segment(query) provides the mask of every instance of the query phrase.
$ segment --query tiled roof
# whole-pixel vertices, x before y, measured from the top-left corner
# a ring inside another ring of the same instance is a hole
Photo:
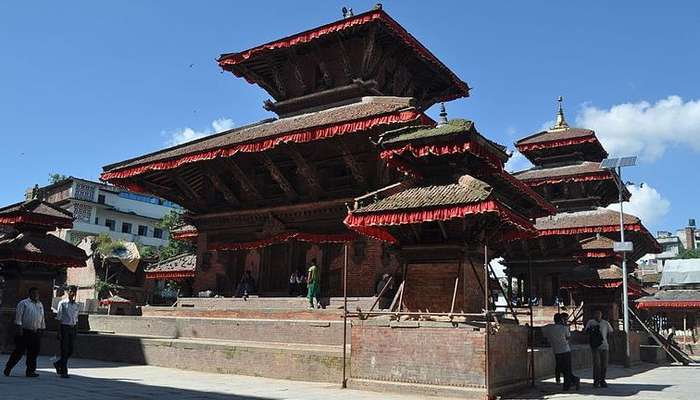
[[[160,262],[153,264],[146,269],[146,273],[167,272],[190,272],[195,270],[196,264],[196,255],[187,253],[186,254],[182,254]]]
[[[468,175],[460,177],[458,183],[449,183],[441,185],[423,185],[412,187],[378,200],[353,211],[354,214],[399,210],[415,209],[467,204],[486,200],[491,194],[492,188],[484,182]]]
[[[649,296],[641,298],[637,301],[682,301],[700,301],[700,289],[692,290],[667,290],[663,289],[656,292],[653,296]]]
[[[64,264],[63,261],[70,260],[75,264],[84,264],[87,257],[83,250],[50,234],[38,233],[23,233],[15,231],[11,232],[0,233],[0,259],[7,259],[28,260],[33,259],[38,260],[42,259],[51,264],[51,259],[55,259],[57,264]]]
[[[259,123],[218,133],[207,137],[136,158],[103,167],[105,171],[124,168],[179,157],[193,153],[197,153],[247,142],[252,142],[303,129],[333,124],[395,112],[400,110],[412,108],[411,98],[395,97],[365,97],[361,101],[305,114],[272,120],[266,120]]]
[[[16,213],[28,213],[51,217],[58,218],[64,218],[72,220],[73,216],[70,212],[61,208],[37,199],[27,201],[14,204],[1,208],[0,209],[0,215]]]
[[[581,248],[584,250],[604,250],[613,249],[614,240],[611,239],[604,236],[598,236],[589,238],[580,241]]]
[[[513,173],[513,175],[519,179],[524,181],[548,178],[597,173],[606,172],[608,171],[600,168],[600,163],[594,162],[584,161],[578,163],[553,167],[536,167],[526,170]]]
[[[619,214],[618,212],[602,208],[599,208],[594,210],[590,210],[573,212],[563,212],[552,216],[539,218],[536,221],[536,229],[541,230],[560,229],[585,227],[608,226],[619,224]],[[624,214],[624,225],[641,223],[639,218],[628,214]]]
[[[443,137],[454,135],[465,135],[465,140],[471,135],[493,147],[505,155],[506,147],[490,140],[482,136],[476,129],[473,122],[465,119],[451,119],[447,124],[435,126],[425,126],[427,125],[405,127],[384,133],[381,137],[380,142],[382,145],[386,145],[405,142]]]
[[[516,146],[521,145],[546,142],[567,139],[595,136],[595,132],[589,129],[575,128],[566,128],[568,129],[543,131],[522,139],[516,142]]]

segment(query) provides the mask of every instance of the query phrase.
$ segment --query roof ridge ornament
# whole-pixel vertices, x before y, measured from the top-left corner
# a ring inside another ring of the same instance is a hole
[[[440,107],[440,111],[439,115],[440,119],[436,127],[440,127],[448,124],[447,114],[444,102],[441,102]]]
[[[562,96],[559,96],[557,100],[558,102],[558,108],[557,117],[555,125],[550,129],[553,130],[561,130],[568,129],[569,127],[568,123],[566,122],[562,106],[563,98]]]
[[[352,8],[342,7],[342,12],[343,18],[349,18],[354,16],[354,14]]]

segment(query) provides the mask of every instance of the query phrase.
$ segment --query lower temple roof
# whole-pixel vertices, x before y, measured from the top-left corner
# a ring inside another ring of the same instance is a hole
[[[41,232],[24,232],[13,231],[0,233],[0,261],[11,261],[43,264],[61,267],[84,267],[87,257],[84,251],[77,247],[52,235]]]

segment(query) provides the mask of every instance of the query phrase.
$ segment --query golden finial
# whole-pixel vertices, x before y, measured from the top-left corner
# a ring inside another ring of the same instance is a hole
[[[558,99],[558,108],[557,117],[555,125],[550,129],[554,130],[566,129],[570,127],[569,126],[565,119],[562,104],[563,100],[563,96],[559,96]]]

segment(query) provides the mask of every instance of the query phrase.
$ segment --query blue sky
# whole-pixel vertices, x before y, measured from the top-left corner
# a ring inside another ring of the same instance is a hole
[[[3,140],[0,152],[0,205],[21,200],[25,187],[46,183],[50,171],[96,180],[103,165],[162,148],[175,138],[212,130],[216,127],[246,124],[270,116],[261,106],[268,93],[228,73],[221,73],[214,60],[220,53],[237,51],[338,19],[343,4],[361,13],[375,4],[367,1],[299,1],[289,2],[179,1],[28,1],[0,2],[0,134]],[[699,219],[697,171],[700,148],[700,52],[694,50],[700,42],[700,2],[604,1],[577,2],[513,1],[455,2],[384,1],[385,9],[473,88],[472,97],[447,104],[449,116],[472,119],[483,134],[510,147],[516,139],[534,132],[554,118],[556,96],[564,95],[568,120],[592,125],[614,153],[627,153],[631,150],[643,156],[639,166],[628,170],[626,178],[637,183],[646,182],[633,209],[647,217],[650,230],[682,227],[691,216]]]

